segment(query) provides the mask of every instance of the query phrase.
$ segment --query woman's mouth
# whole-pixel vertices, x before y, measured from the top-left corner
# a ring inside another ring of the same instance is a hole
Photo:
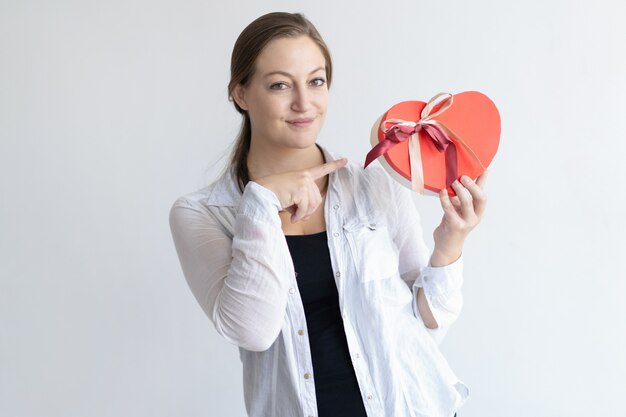
[[[287,120],[287,123],[293,126],[298,128],[302,128],[310,126],[313,122],[315,118],[296,118],[298,119]]]

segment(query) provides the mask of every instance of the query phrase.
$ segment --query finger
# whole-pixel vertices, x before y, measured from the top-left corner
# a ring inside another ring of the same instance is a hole
[[[310,200],[310,204],[314,206],[313,211],[321,204],[322,200],[321,190],[315,182],[312,182],[311,185],[309,192]]]
[[[456,196],[452,196],[454,197],[450,197],[453,207],[459,211],[460,211],[461,207],[461,204],[459,198]]]
[[[465,218],[473,213],[472,197],[469,191],[456,179],[451,185],[460,201],[460,205],[461,215]]]
[[[441,205],[443,210],[447,215],[452,216],[457,215],[457,212],[451,200],[447,191],[445,188],[440,191],[439,196]]]
[[[488,171],[486,170],[477,178],[476,182],[480,188],[484,189],[485,184],[488,176]]]
[[[466,189],[468,190],[471,195],[473,200],[482,199],[484,198],[485,194],[483,190],[477,183],[473,181],[465,175],[461,177],[461,182]]]
[[[291,218],[291,222],[292,224],[296,223],[300,220],[305,216],[307,215],[308,209],[308,196],[304,196],[295,203],[297,207],[295,213],[293,214]]]
[[[321,178],[341,168],[347,164],[347,158],[343,158],[338,160],[332,161],[309,169],[309,172],[314,180]]]
[[[478,184],[473,181],[468,177],[464,175],[461,178],[462,183],[471,194],[475,213],[479,216],[481,216],[485,209],[486,203],[486,195],[484,191]]]
[[[309,190],[308,201],[308,207],[307,212],[303,220],[309,218],[317,209],[321,203],[322,199],[320,191],[316,184],[313,181]]]

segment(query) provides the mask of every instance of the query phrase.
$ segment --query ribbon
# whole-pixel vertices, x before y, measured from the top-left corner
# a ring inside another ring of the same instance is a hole
[[[422,194],[424,189],[423,168],[420,149],[418,131],[423,130],[432,141],[438,151],[445,153],[446,178],[446,186],[450,186],[458,177],[457,152],[455,142],[462,145],[484,170],[484,167],[472,149],[467,145],[456,134],[441,123],[433,119],[447,110],[453,103],[453,96],[448,93],[439,93],[432,98],[422,110],[420,119],[416,122],[397,119],[386,119],[380,125],[380,130],[385,134],[385,139],[377,144],[366,156],[365,167],[399,143],[409,140],[409,156],[411,175],[412,189]],[[438,111],[432,112],[433,108],[441,103]]]

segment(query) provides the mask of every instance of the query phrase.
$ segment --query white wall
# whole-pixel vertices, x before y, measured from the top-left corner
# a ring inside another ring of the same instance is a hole
[[[2,0],[0,12],[0,416],[124,416],[244,416],[238,349],[219,338],[186,287],[172,243],[166,216],[175,197],[202,187],[219,172],[227,149],[238,128],[238,117],[226,99],[230,50],[237,35],[255,17],[272,10],[302,11],[316,24],[332,49],[336,69],[329,116],[319,142],[360,162],[369,148],[368,131],[375,118],[398,100],[425,99],[440,91],[480,90],[498,104],[503,122],[501,147],[490,170],[488,215],[466,244],[465,312],[442,346],[458,375],[471,386],[472,394],[461,415],[465,417],[615,416],[625,413],[620,398],[625,393],[626,274],[617,266],[625,251],[624,174],[618,159],[626,156],[626,28],[626,4],[622,0],[574,1],[419,1],[364,3],[360,1],[273,2],[145,1]],[[420,197],[425,229],[432,230],[440,218],[437,200]]]

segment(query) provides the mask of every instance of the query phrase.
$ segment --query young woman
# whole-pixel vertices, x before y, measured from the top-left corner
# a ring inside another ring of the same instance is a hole
[[[195,297],[222,336],[239,347],[243,364],[245,400],[248,414],[253,417],[336,416],[452,417],[468,396],[467,387],[455,376],[437,346],[448,326],[456,319],[461,308],[462,244],[469,231],[477,224],[485,208],[484,177],[475,182],[465,177],[453,184],[457,197],[451,198],[442,190],[443,220],[434,232],[435,247],[431,255],[426,247],[410,191],[395,184],[380,167],[363,168],[338,157],[315,143],[326,114],[332,67],[329,50],[313,25],[300,14],[272,13],[256,19],[238,36],[232,55],[229,94],[244,120],[229,169],[214,184],[178,199],[171,210],[170,225],[183,272]]]

